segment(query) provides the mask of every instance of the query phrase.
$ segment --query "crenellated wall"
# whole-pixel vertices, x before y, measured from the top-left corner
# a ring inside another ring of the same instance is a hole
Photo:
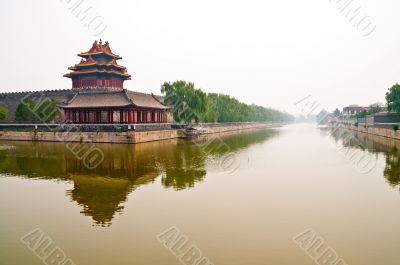
[[[13,124],[17,123],[14,115],[18,105],[23,99],[30,98],[38,102],[44,102],[45,99],[56,99],[59,103],[69,100],[73,95],[73,91],[70,89],[66,89],[62,90],[58,90],[36,91],[16,92],[6,93],[0,93],[0,106],[4,107],[8,109],[8,116],[6,120],[0,121],[3,124]],[[53,121],[56,123],[63,121],[63,116],[59,116],[57,120]],[[59,114],[62,114],[61,110]]]

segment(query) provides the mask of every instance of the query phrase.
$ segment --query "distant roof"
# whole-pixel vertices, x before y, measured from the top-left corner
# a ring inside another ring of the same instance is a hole
[[[383,116],[394,117],[398,117],[399,115],[399,114],[395,112],[391,112],[383,111],[385,112],[381,112],[373,114],[373,116]]]
[[[127,90],[123,90],[115,91],[106,91],[86,90],[77,92],[73,98],[68,102],[59,106],[62,108],[105,108],[109,107],[113,108],[118,107],[134,107],[158,109],[168,109],[169,107],[161,103],[156,99],[154,95],[142,93]]]
[[[346,107],[345,108],[344,106],[343,111],[356,110],[365,110],[369,108],[365,107],[364,107],[356,105],[351,105]]]

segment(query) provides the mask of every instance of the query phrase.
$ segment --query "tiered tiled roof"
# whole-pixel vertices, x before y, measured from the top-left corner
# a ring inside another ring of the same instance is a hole
[[[89,51],[78,54],[78,56],[82,57],[82,60],[77,64],[67,68],[73,72],[71,72],[64,75],[64,77],[72,78],[96,74],[99,74],[103,76],[117,76],[124,80],[130,80],[132,76],[128,74],[126,67],[119,65],[116,61],[123,58],[118,55],[114,54],[111,50],[108,42],[102,43],[101,39],[99,42],[95,41]]]

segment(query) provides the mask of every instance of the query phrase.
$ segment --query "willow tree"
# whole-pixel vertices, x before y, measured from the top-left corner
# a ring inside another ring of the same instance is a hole
[[[190,124],[194,122],[197,123],[202,121],[207,112],[207,108],[206,95],[201,89],[196,89],[193,83],[188,83],[184,81],[176,81],[172,83],[166,82],[162,85],[161,91],[165,96],[164,102],[172,107],[172,114],[175,121]]]

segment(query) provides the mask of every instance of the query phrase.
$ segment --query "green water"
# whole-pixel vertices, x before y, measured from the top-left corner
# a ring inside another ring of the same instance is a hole
[[[37,227],[76,264],[182,264],[177,255],[159,241],[157,235],[174,226],[214,264],[291,264],[305,265],[315,263],[291,238],[311,227],[349,264],[373,265],[378,264],[399,264],[400,224],[400,155],[395,142],[358,135],[351,141],[343,141],[344,135],[337,133],[333,135],[312,125],[299,124],[272,129],[191,140],[173,140],[133,145],[95,144],[95,148],[103,154],[88,167],[88,162],[72,150],[87,150],[87,146],[81,149],[60,143],[0,142],[0,264],[45,264],[19,239]],[[346,154],[349,150],[372,156],[373,168],[363,173]]]

